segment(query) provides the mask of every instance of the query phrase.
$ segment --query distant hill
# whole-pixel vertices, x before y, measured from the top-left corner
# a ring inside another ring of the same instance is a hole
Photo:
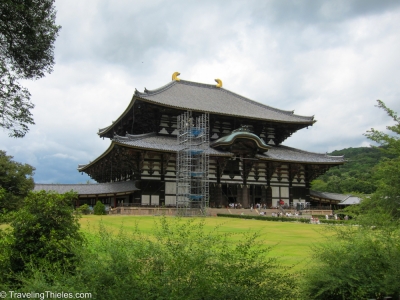
[[[331,155],[338,156],[343,155],[347,161],[343,166],[331,168],[329,171],[312,182],[312,190],[337,193],[363,193],[368,194],[373,193],[376,189],[376,185],[373,176],[373,170],[377,163],[382,159],[389,156],[382,151],[377,147],[361,147],[357,148],[348,148],[340,150],[336,150],[328,154]]]

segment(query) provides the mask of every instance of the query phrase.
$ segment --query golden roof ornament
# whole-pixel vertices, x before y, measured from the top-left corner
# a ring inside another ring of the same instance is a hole
[[[222,82],[223,81],[219,79],[215,79],[215,83],[216,81],[217,83],[216,87],[219,88],[221,88],[223,84]]]
[[[180,81],[180,80],[177,76],[181,75],[180,74],[179,72],[174,72],[172,75],[172,80],[175,81]]]

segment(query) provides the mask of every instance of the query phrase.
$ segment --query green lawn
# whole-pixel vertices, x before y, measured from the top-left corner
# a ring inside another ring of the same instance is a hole
[[[257,232],[259,235],[259,241],[268,246],[274,246],[269,255],[276,257],[285,265],[296,265],[295,269],[309,266],[310,246],[324,242],[323,233],[327,226],[299,223],[277,222],[223,218],[213,217],[215,218],[205,218],[205,229],[210,231],[219,225],[219,232],[234,234],[230,238],[234,244],[241,238],[241,234]],[[154,227],[154,223],[161,217],[149,216],[83,216],[81,220],[82,230],[86,232],[95,232],[101,221],[108,230],[117,233],[121,228],[128,233],[133,230],[137,226],[141,232],[152,234]]]

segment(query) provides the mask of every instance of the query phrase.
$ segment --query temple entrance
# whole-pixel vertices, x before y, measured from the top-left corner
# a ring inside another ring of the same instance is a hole
[[[236,203],[237,201],[237,195],[238,191],[237,186],[236,184],[222,184],[222,196],[226,203],[227,204],[232,203]]]

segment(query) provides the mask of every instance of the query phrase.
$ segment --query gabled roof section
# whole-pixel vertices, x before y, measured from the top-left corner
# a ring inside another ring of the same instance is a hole
[[[110,125],[104,128],[99,129],[98,135],[102,135],[112,129],[113,125],[118,123],[132,108],[136,100],[140,100],[146,102],[166,107],[178,109],[186,111],[187,110],[201,112],[207,112],[213,114],[231,116],[250,119],[286,123],[301,124],[306,126],[315,124],[314,116],[302,116],[294,114],[294,111],[289,111],[277,109],[252,100],[230,91],[212,84],[206,84],[182,80],[177,81],[173,81],[157,89],[152,90],[144,89],[144,92],[140,92],[136,89],[131,101],[123,113]]]
[[[248,131],[244,128],[243,127],[236,130],[235,130],[230,134],[220,138],[209,145],[213,148],[216,148],[229,146],[233,145],[236,141],[241,139],[254,141],[259,151],[267,151],[272,147],[268,145],[263,141],[263,140],[256,135]]]
[[[213,85],[180,80],[181,81],[173,81],[163,87],[153,90],[149,90],[145,89],[144,93],[135,90],[135,96],[149,102],[176,108],[195,111],[250,118],[255,119],[275,121],[289,123],[314,124],[314,116],[309,117],[296,115],[291,111],[286,111],[277,109],[260,103],[244,97],[223,88],[219,88]]]

